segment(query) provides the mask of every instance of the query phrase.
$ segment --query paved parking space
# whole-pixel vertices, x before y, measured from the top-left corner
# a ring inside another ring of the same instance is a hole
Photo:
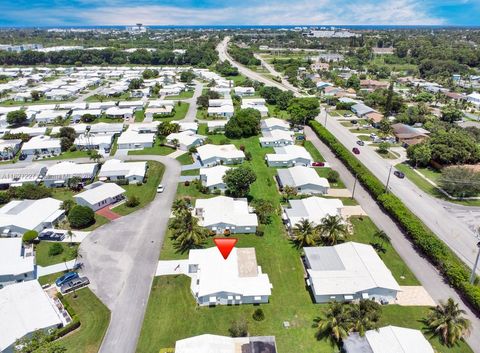
[[[350,197],[352,196],[351,192],[347,189],[341,189],[329,188],[327,195],[327,196],[336,197]]]
[[[108,206],[96,211],[96,215],[97,214],[106,218],[110,220],[111,221],[117,219],[121,217],[122,216],[114,212],[113,212]]]
[[[358,206],[344,206],[341,211],[342,216],[346,217],[355,216],[367,216],[367,214],[363,209],[361,206],[357,205]]]
[[[188,260],[170,260],[168,261],[159,261],[156,272],[155,276],[170,275],[183,274],[187,275],[188,273]]]
[[[401,286],[401,291],[397,295],[397,299],[396,304],[403,306],[435,306],[436,304],[432,297],[428,293],[423,286]]]

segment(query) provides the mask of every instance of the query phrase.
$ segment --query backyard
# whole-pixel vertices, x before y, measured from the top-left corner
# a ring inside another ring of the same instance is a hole
[[[167,155],[175,151],[175,148],[163,145],[161,141],[157,138],[154,143],[155,144],[151,147],[145,147],[144,149],[138,150],[132,150],[128,151],[128,155]]]
[[[78,247],[79,245],[75,243],[71,244],[62,242],[53,242],[41,241],[35,246],[36,264],[39,266],[48,266],[66,261],[72,260],[76,258]],[[52,246],[59,249],[56,251],[49,252]]]

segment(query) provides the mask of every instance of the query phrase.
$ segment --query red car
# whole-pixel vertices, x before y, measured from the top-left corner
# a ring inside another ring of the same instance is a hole
[[[323,162],[312,162],[312,166],[315,167],[321,167],[325,166],[325,163]]]
[[[360,155],[360,150],[356,147],[355,146],[352,150],[353,153],[358,155],[359,153]]]

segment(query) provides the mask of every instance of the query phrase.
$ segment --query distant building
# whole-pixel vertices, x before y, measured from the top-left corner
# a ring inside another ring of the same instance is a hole
[[[29,280],[35,279],[35,258],[33,248],[34,247],[24,248],[22,238],[18,237],[16,238],[0,238],[0,288],[6,285]]]
[[[136,35],[137,34],[147,33],[147,27],[140,23],[136,23],[138,24],[131,26],[127,26],[125,29],[128,33]]]
[[[65,186],[71,178],[78,178],[82,182],[88,182],[92,181],[96,174],[98,169],[98,163],[76,163],[69,161],[65,161],[56,164],[50,167],[47,172],[44,178],[44,182],[45,186],[50,187],[61,187]]]

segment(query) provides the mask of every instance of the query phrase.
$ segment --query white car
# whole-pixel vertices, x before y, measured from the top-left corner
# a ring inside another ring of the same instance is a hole
[[[163,193],[164,189],[164,186],[161,184],[157,186],[157,193]]]

